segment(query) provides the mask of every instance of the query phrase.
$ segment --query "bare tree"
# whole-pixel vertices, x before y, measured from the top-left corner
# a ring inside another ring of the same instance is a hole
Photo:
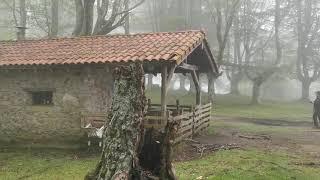
[[[16,0],[11,1],[4,0],[4,2],[9,9],[11,9],[12,14],[14,22],[15,25],[18,31],[17,32],[17,38],[18,40],[22,40],[26,38],[27,20],[27,14],[26,1],[24,0],[19,0],[19,4],[17,9],[16,2]]]
[[[220,66],[223,62],[225,51],[226,46],[228,41],[230,30],[232,26],[236,13],[240,3],[240,0],[227,1],[215,0],[207,0],[208,7],[212,7],[213,8],[209,10],[211,17],[211,22],[213,22],[216,28],[216,36],[218,43],[218,52],[217,50],[218,55],[216,57],[218,63]],[[212,103],[215,95],[214,79],[219,78],[215,75],[211,73],[207,74],[208,80],[208,92],[210,99]]]
[[[318,1],[306,0],[296,0],[297,16],[297,21],[298,47],[297,52],[296,71],[298,80],[302,82],[302,91],[301,100],[309,100],[309,91],[311,83],[315,81],[319,78],[320,74],[320,70],[318,60],[319,62],[319,56],[317,56],[319,45],[319,40],[317,40],[320,34],[320,24],[319,3]]]
[[[240,24],[238,14],[237,12],[237,17],[234,18],[233,29],[233,61],[231,62],[231,58],[228,58],[228,59],[227,63],[231,63],[238,66],[226,66],[226,75],[228,79],[230,82],[230,94],[239,95],[240,93],[239,88],[239,84],[243,77],[243,70],[241,66],[242,64],[243,56],[241,53],[241,43]],[[230,46],[229,44],[229,48],[231,48]]]
[[[132,6],[131,7],[127,7],[129,0],[75,0],[76,14],[76,24],[73,33],[74,36],[89,35],[104,35],[109,33],[115,29],[119,27],[124,25],[128,16],[131,11],[140,5],[145,1],[141,0]],[[96,6],[97,17],[95,20],[93,15],[95,10],[95,2]]]

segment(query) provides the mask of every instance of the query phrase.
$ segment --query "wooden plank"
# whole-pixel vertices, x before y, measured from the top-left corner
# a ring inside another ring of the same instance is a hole
[[[175,121],[176,120],[181,120],[186,119],[190,119],[190,118],[192,115],[192,113],[184,113],[184,114],[177,116],[173,117]]]
[[[181,122],[180,126],[183,127],[186,125],[193,124],[193,122],[191,118],[190,120],[184,121]]]
[[[159,116],[146,116],[145,119],[150,120],[148,119],[157,120],[163,120],[163,117]]]
[[[192,106],[190,105],[180,105],[181,108],[192,108]],[[151,104],[151,107],[161,107],[161,104]],[[176,105],[167,105],[167,107],[176,107]]]
[[[177,143],[184,139],[188,137],[191,137],[192,136],[192,132],[187,132],[189,133],[186,133],[177,137],[176,138],[174,142]]]
[[[206,108],[208,109],[203,109],[195,111],[195,115],[197,115],[205,113],[210,113],[211,115],[211,109],[210,109]]]
[[[178,65],[178,68],[191,71],[198,71],[199,69],[199,67],[194,65],[191,65],[186,63],[182,63],[179,67]]]
[[[192,126],[193,127],[190,123],[190,125],[180,128],[179,128],[178,132],[183,132],[187,130],[192,130]]]

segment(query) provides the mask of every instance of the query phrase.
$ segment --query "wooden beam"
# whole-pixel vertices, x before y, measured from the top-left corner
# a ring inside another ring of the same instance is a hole
[[[194,71],[198,71],[199,69],[199,67],[194,65],[191,65],[186,63],[182,63],[182,64],[178,66],[178,68],[186,70]]]
[[[167,69],[168,69],[166,65],[165,64],[162,68],[161,77],[162,78],[161,81],[161,111],[162,117],[165,117],[167,109],[166,97],[167,95]]]
[[[197,71],[192,71],[191,74],[193,79],[194,85],[195,83],[196,93],[196,104],[199,105],[201,104],[201,90],[199,78],[199,73],[195,72]]]
[[[215,61],[213,56],[209,48],[208,44],[206,40],[203,41],[203,46],[202,46],[205,51],[205,52],[209,59],[209,63],[211,68],[214,73],[218,75],[219,74],[219,70],[217,64],[213,62],[215,62]]]

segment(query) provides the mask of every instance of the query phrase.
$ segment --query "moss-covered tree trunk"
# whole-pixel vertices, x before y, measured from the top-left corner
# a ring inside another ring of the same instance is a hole
[[[101,158],[97,165],[95,170],[86,176],[85,180],[118,180],[122,179],[127,180],[154,179],[175,179],[171,163],[171,145],[170,140],[175,131],[175,123],[170,122],[163,131],[153,130],[145,130],[143,126],[143,120],[145,113],[145,107],[146,101],[144,93],[144,72],[141,64],[132,64],[129,66],[123,66],[116,69],[114,73],[115,78],[114,91],[111,109],[108,116],[103,136],[103,148]]]

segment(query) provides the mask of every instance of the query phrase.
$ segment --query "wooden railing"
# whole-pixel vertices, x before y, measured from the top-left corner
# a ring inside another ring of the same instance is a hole
[[[186,138],[190,138],[204,130],[209,127],[211,116],[211,110],[212,106],[210,102],[210,104],[202,105],[194,107],[190,106],[186,106],[168,105],[168,109],[167,113],[165,117],[162,116],[161,111],[161,105],[152,105],[154,104],[149,105],[148,111],[145,118],[144,123],[145,128],[151,128],[160,129],[165,127],[168,121],[175,121],[179,122],[178,131],[175,140],[176,144],[177,143]],[[101,128],[105,124],[106,118],[106,114],[101,114],[97,115],[90,115],[84,116],[81,122],[81,127],[88,130],[88,133],[92,131]]]
[[[81,128],[85,128],[89,126],[87,125],[91,125],[92,128],[101,128],[105,123],[107,116],[107,114],[91,114],[89,115],[84,115],[81,120]]]
[[[160,105],[151,105],[145,120],[145,128],[161,128],[165,127],[167,121],[170,120],[176,121],[180,123],[175,141],[176,143],[186,138],[192,137],[197,134],[209,127],[211,116],[211,107],[212,107],[211,103],[209,104],[197,106],[194,108],[191,106],[179,106],[186,109],[189,108],[189,110],[184,110],[180,111],[175,108],[178,106],[172,105],[167,106],[168,112],[166,117],[162,117],[159,109]]]

